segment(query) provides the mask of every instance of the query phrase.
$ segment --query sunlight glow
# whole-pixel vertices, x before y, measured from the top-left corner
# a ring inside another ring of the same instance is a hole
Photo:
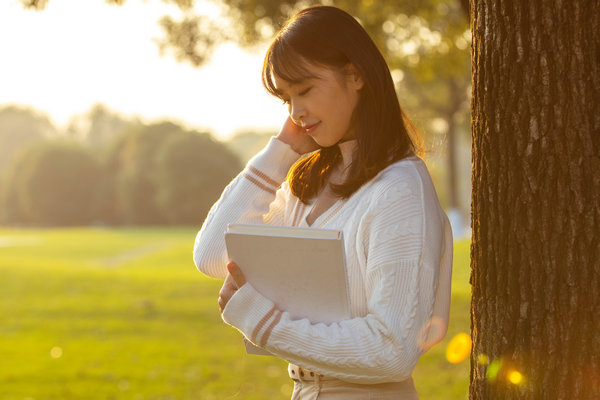
[[[25,10],[18,1],[0,1],[0,53],[2,60],[0,79],[0,107],[10,104],[31,106],[49,115],[60,128],[66,127],[73,115],[85,113],[95,104],[102,103],[108,108],[127,117],[139,117],[145,122],[168,119],[194,129],[209,129],[224,138],[242,129],[276,131],[285,119],[286,113],[278,101],[268,95],[261,85],[261,72],[264,50],[249,52],[230,43],[216,49],[210,64],[198,69],[177,61],[169,56],[161,57],[155,40],[163,36],[158,20],[167,14],[178,20],[180,12],[175,5],[158,0],[147,1],[129,0],[121,6],[108,5],[105,1],[53,0],[41,11]],[[212,16],[219,11],[216,7],[207,7],[205,2],[198,2],[206,6],[200,12]]]

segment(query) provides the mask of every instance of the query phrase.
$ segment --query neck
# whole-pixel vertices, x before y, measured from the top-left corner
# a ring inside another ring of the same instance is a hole
[[[343,169],[347,169],[351,164],[354,157],[357,146],[357,140],[355,139],[350,140],[338,143],[339,148],[342,156],[342,165]]]

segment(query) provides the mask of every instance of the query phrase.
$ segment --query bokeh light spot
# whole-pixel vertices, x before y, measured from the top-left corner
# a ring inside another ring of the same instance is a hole
[[[448,345],[446,352],[446,357],[449,362],[455,364],[459,363],[466,359],[469,355],[471,350],[471,339],[469,335],[464,333],[460,333],[453,338]]]
[[[516,385],[520,385],[523,381],[523,376],[519,371],[515,370],[511,370],[510,372],[509,370],[507,377],[510,382]]]
[[[50,352],[50,356],[55,359],[59,358],[63,355],[63,351],[61,347],[56,346],[52,348]]]
[[[489,362],[489,358],[486,354],[482,353],[483,354],[479,354],[477,358],[477,363],[480,365],[487,365]]]
[[[501,359],[498,359],[491,362],[487,369],[486,376],[489,381],[493,381],[496,379],[502,364],[502,363]]]

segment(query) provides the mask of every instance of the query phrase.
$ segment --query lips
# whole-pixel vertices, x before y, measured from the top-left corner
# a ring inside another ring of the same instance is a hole
[[[307,125],[303,127],[306,132],[306,133],[310,133],[314,131],[317,127],[319,124],[320,126],[320,121],[318,122],[313,124]]]

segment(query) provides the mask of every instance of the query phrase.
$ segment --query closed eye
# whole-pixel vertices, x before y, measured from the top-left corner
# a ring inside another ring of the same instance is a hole
[[[298,96],[303,96],[309,93],[310,91],[313,87],[311,86],[307,88],[298,93]],[[290,99],[289,98],[281,97],[279,98],[282,100],[283,104],[288,104],[290,103]]]
[[[312,89],[312,85],[311,87],[309,87],[299,93],[300,96],[304,96],[304,95],[308,94],[308,92]]]

